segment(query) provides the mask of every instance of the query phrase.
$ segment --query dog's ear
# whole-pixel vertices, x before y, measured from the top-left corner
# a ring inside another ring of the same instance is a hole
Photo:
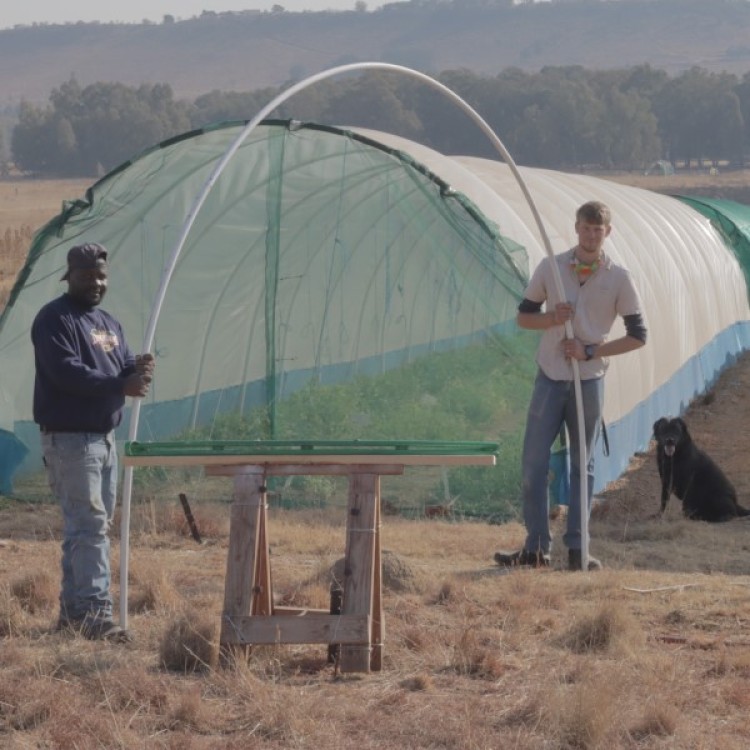
[[[678,417],[674,421],[680,428],[684,435],[689,436],[688,428],[686,422],[682,418]]]
[[[662,417],[655,422],[653,426],[653,433],[656,438],[668,423],[668,421],[666,418]]]

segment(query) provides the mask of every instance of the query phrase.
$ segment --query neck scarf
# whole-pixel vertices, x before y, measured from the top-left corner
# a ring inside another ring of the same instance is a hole
[[[586,280],[597,271],[600,265],[600,261],[596,260],[590,264],[583,263],[577,260],[574,255],[571,263],[576,274],[581,282]]]

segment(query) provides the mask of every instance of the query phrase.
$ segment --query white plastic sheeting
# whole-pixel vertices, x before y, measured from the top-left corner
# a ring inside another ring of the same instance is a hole
[[[520,167],[520,171],[538,209],[556,253],[575,245],[575,210],[587,200],[600,200],[611,206],[613,230],[604,250],[630,270],[642,299],[649,336],[645,349],[612,358],[606,382],[604,412],[611,449],[609,457],[596,453],[596,490],[621,474],[634,452],[648,446],[653,422],[661,415],[681,413],[695,396],[707,390],[723,368],[750,344],[750,309],[744,276],[738,261],[708,220],[676,198],[589,176]],[[410,154],[467,197],[508,237],[526,248],[531,271],[546,254],[528,206],[509,168],[500,162],[481,158],[442,155],[424,146],[391,135],[356,129],[369,137]],[[622,335],[620,320],[611,337]]]

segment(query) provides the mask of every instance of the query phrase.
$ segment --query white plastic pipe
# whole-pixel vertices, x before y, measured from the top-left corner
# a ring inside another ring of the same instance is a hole
[[[554,256],[550,241],[535,204],[511,156],[496,134],[478,113],[456,93],[436,80],[422,73],[399,65],[377,62],[360,62],[336,67],[311,76],[295,84],[268,103],[245,127],[226,151],[207,179],[186,217],[178,239],[165,266],[148,321],[141,350],[146,353],[152,349],[156,329],[167,290],[184,245],[200,210],[214,185],[240,146],[262,121],[280,105],[301,91],[323,80],[350,72],[368,70],[381,70],[404,74],[418,79],[443,93],[470,117],[485,134],[510,168],[530,208],[549,257]],[[120,625],[125,629],[128,624],[129,536],[133,467],[125,466],[123,482],[120,545]],[[586,451],[578,363],[572,359],[576,391],[580,444],[580,463],[583,472],[586,466],[585,457]],[[582,475],[581,488],[581,521],[584,544],[582,551],[585,570],[587,558],[587,536],[588,514],[587,485]],[[130,415],[128,441],[134,441],[137,436],[141,400],[133,399]],[[558,267],[553,262],[553,270],[560,300],[565,298]],[[566,321],[566,333],[569,338],[573,336],[571,323]]]

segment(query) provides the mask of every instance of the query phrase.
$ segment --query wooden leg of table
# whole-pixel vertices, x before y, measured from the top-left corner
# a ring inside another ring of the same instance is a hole
[[[375,504],[375,542],[373,576],[372,635],[372,648],[370,664],[371,671],[381,671],[382,667],[383,646],[385,638],[385,625],[382,606],[382,567],[381,544],[381,515],[379,485]]]
[[[252,615],[272,615],[273,611],[271,570],[267,532],[267,506],[266,495],[264,491],[258,521],[258,536],[256,552],[256,562],[254,582]]]
[[[379,490],[379,475],[357,473],[350,476],[350,483],[347,516],[347,527],[342,614],[364,614],[373,619],[373,599],[376,539],[377,535],[376,512]],[[371,624],[369,641],[360,645],[342,645],[339,664],[341,672],[370,672],[372,629]]]
[[[259,613],[270,614],[272,607],[272,593],[270,585],[270,569],[266,531],[266,498],[265,475],[260,466],[257,472],[250,471],[235,476],[234,499],[231,509],[229,542],[220,643],[223,654],[233,647],[246,648],[249,644],[243,642],[233,624],[233,619],[238,616],[246,616]]]

